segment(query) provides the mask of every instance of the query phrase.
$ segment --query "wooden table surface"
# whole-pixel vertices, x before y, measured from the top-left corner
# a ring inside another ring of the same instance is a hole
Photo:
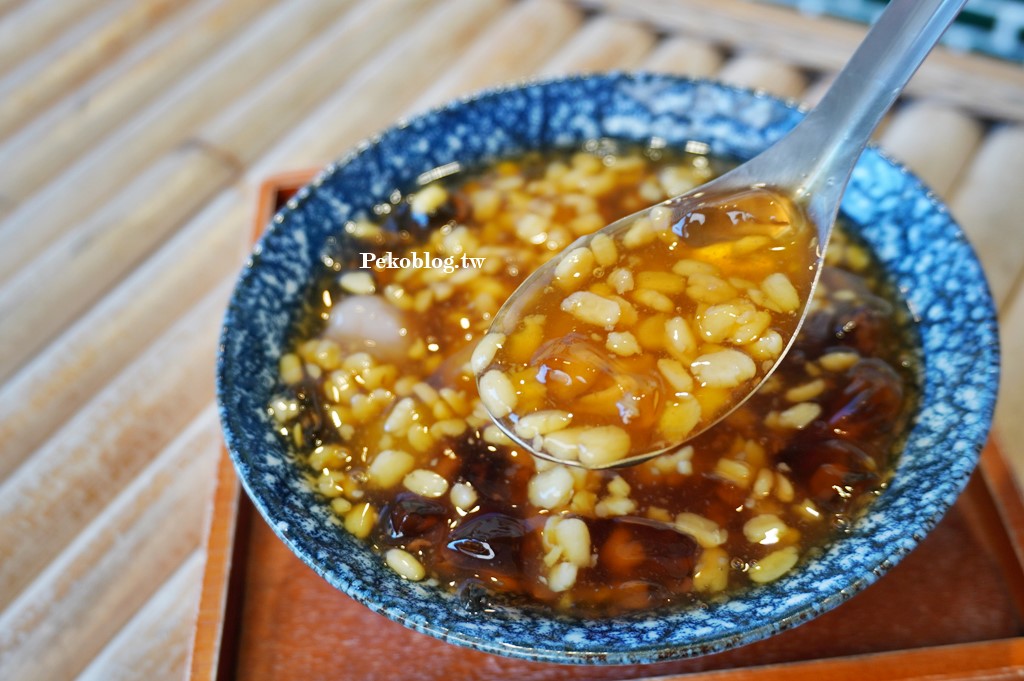
[[[864,33],[862,26],[806,17],[785,9],[735,0],[0,0],[0,680],[176,679],[184,673],[203,564],[201,545],[220,439],[213,399],[213,370],[218,328],[232,281],[244,261],[256,189],[261,179],[279,171],[323,165],[366,136],[411,113],[482,87],[532,76],[621,68],[640,68],[708,76],[812,103]],[[932,55],[878,135],[882,146],[921,175],[949,204],[980,254],[1000,309],[1004,364],[996,433],[1013,456],[1024,430],[1024,67],[940,50]],[[1024,476],[1024,455],[1010,462]]]

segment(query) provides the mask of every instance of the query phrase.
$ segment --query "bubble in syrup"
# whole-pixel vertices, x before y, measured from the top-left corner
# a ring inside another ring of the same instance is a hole
[[[837,514],[832,517],[831,522],[832,528],[836,531],[843,534],[849,534],[852,530],[852,523],[849,517],[843,514]]]

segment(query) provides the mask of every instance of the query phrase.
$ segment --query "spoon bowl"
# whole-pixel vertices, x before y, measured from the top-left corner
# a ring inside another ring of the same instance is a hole
[[[792,345],[808,311],[841,199],[852,171],[873,130],[967,0],[893,0],[820,102],[792,132],[752,160],[693,190],[626,217],[575,242],[531,275],[501,308],[472,361],[481,397],[494,422],[511,438],[540,458],[595,469],[634,465],[679,447],[723,420],[766,382]],[[506,346],[515,334],[527,335],[536,324],[544,326],[546,339],[527,362],[509,360]],[[617,414],[580,420],[573,405],[584,390],[615,402]],[[718,260],[753,261],[771,252],[776,269],[764,273],[756,267],[727,279]],[[660,320],[659,315],[671,315],[654,331],[666,338],[657,342],[621,329],[625,319]],[[634,274],[652,285],[634,296],[635,306],[621,296],[645,282],[633,282]],[[644,409],[657,411],[653,424],[642,419]],[[532,385],[532,400],[521,399],[525,383]],[[653,382],[637,378],[642,371],[659,375]],[[757,272],[751,287],[733,280],[751,278]]]

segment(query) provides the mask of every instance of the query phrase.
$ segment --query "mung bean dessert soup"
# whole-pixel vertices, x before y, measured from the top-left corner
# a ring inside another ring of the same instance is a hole
[[[609,617],[642,610],[695,607],[779,579],[843,534],[886,485],[919,393],[920,358],[910,312],[863,243],[838,223],[808,317],[789,352],[754,395],[704,433],[700,426],[723,415],[737,396],[764,377],[782,355],[811,287],[814,229],[786,199],[764,190],[710,205],[692,231],[708,228],[698,239],[654,216],[618,239],[599,236],[576,244],[513,328],[491,329],[495,313],[529,274],[573,243],[626,215],[687,191],[732,167],[696,142],[679,151],[598,139],[580,148],[522,155],[478,168],[444,167],[343,228],[359,247],[327,245],[306,313],[280,363],[278,392],[267,408],[337,524],[364,541],[400,576],[455,592],[470,612],[505,606],[540,608],[579,617]],[[688,443],[634,466],[604,469],[632,451],[688,439]]]

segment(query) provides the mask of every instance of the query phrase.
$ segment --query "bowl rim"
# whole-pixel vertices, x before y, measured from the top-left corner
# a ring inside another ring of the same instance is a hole
[[[654,79],[669,82],[679,87],[709,87],[733,97],[750,97],[796,113],[804,111],[795,101],[777,98],[763,91],[733,86],[705,78],[690,78],[639,71],[612,71],[603,73],[523,80],[473,93],[399,121],[384,130],[365,139],[319,172],[311,182],[299,190],[271,220],[238,278],[225,314],[217,357],[217,403],[225,441],[243,488],[276,535],[299,557],[329,583],[370,609],[406,626],[439,639],[491,653],[539,661],[582,664],[626,664],[655,662],[712,653],[759,640],[814,618],[863,590],[906,555],[942,517],[965,486],[984,441],[970,443],[974,449],[958,455],[959,466],[948,481],[942,497],[933,501],[934,512],[919,521],[911,533],[889,540],[890,552],[868,570],[848,577],[825,597],[786,611],[782,617],[746,626],[743,630],[696,637],[694,644],[666,644],[659,641],[612,650],[588,647],[583,640],[579,649],[570,650],[538,640],[514,643],[466,633],[388,604],[388,598],[374,598],[374,591],[359,590],[321,562],[287,527],[246,473],[246,460],[259,454],[248,449],[239,422],[227,407],[226,394],[235,387],[229,371],[228,342],[240,315],[240,296],[250,284],[264,249],[277,233],[288,229],[288,216],[302,209],[338,172],[389,137],[408,129],[416,121],[470,107],[526,89],[549,87],[576,82]],[[987,337],[985,368],[991,384],[979,403],[981,420],[990,423],[998,385],[999,348],[995,313],[987,283],[978,264],[979,280],[989,307],[976,322]],[[937,213],[946,219],[975,264],[977,259],[961,229],[935,194],[904,166],[870,144],[868,152],[895,171]],[[651,612],[600,621],[626,626],[639,625],[651,618]],[[759,589],[786,595],[777,582]],[[655,620],[678,614],[654,612]],[[580,621],[552,616],[551,621]],[[848,538],[829,546],[847,545]],[[827,547],[822,556],[830,555],[833,549]]]

